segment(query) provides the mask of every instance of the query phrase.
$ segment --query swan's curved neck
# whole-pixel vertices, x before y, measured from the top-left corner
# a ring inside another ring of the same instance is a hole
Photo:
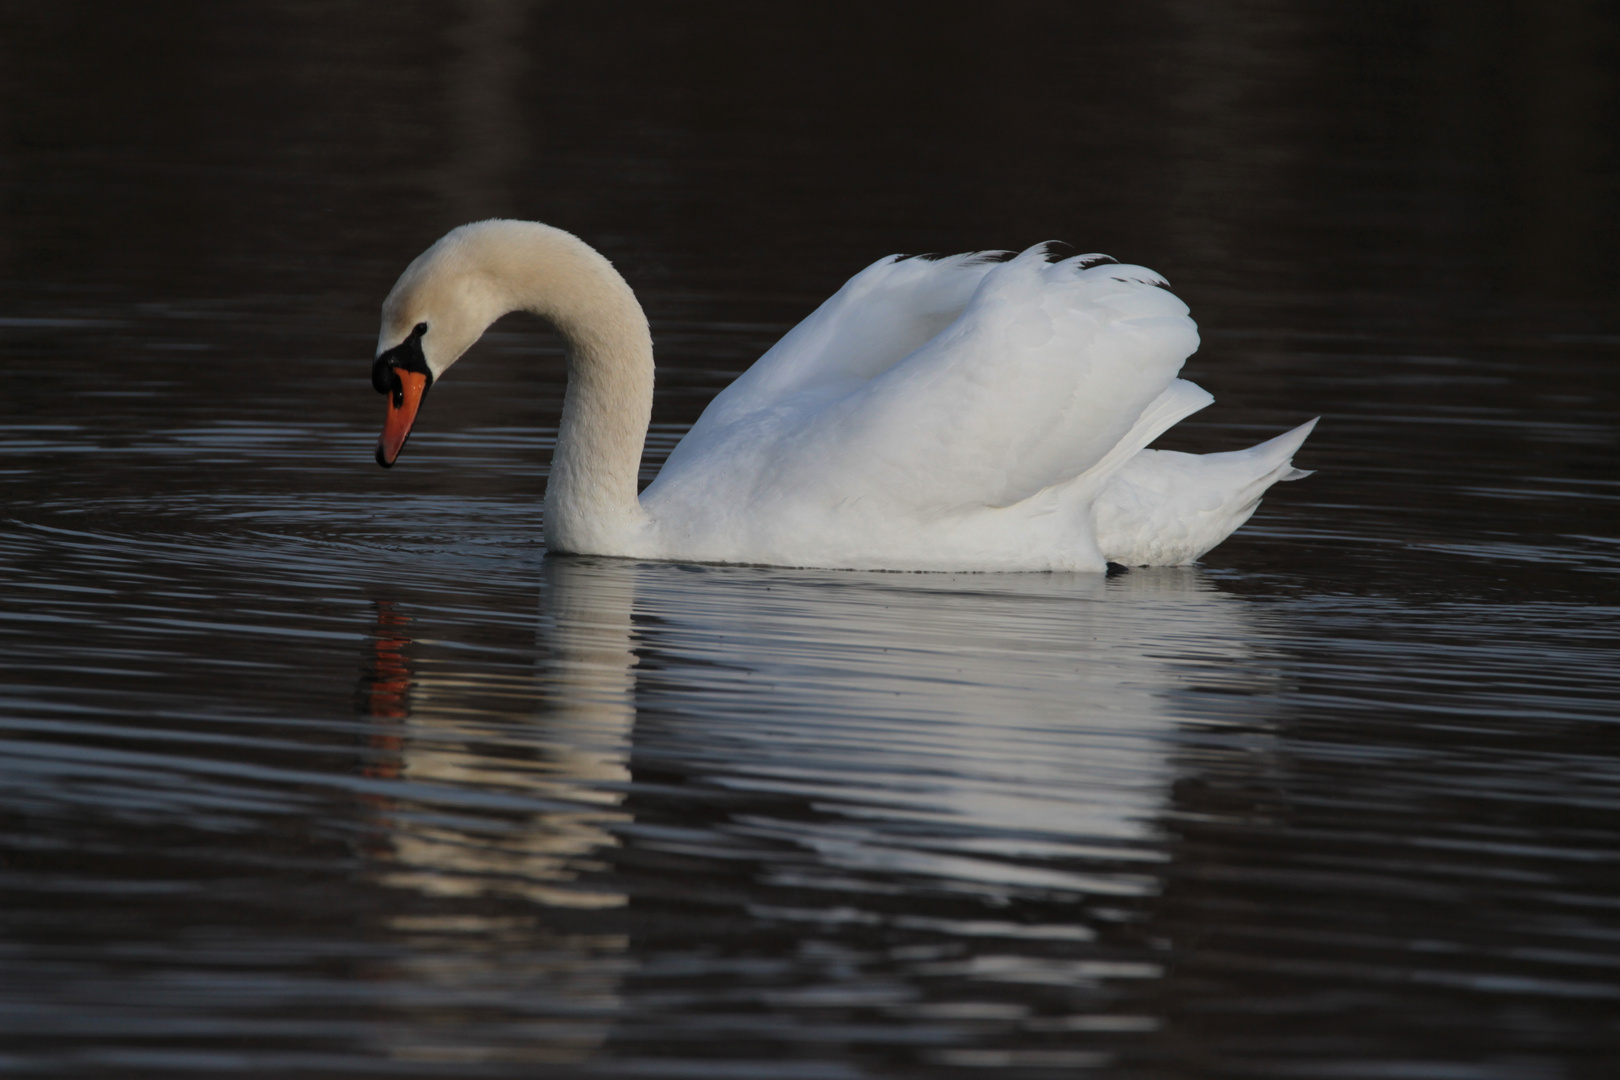
[[[527,310],[553,323],[565,342],[568,381],[545,499],[545,532],[548,549],[563,552],[621,555],[629,535],[646,520],[638,502],[638,474],[652,403],[655,370],[648,322],[629,285],[604,257],[571,234],[535,223],[501,222],[486,253],[484,270],[507,290],[507,310]]]

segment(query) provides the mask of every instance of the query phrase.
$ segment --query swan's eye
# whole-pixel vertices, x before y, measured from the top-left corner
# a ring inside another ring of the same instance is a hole
[[[425,376],[429,387],[432,382],[432,373],[423,354],[421,342],[429,323],[423,322],[416,325],[408,336],[401,343],[377,356],[373,362],[372,381],[375,390],[380,394],[392,395],[396,402],[396,408],[403,399],[403,392],[400,378],[395,372],[395,368]]]

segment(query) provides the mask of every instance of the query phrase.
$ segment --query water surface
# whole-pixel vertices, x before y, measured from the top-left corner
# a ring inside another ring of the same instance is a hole
[[[667,5],[482,3],[316,8],[267,1],[237,5],[64,3],[0,16],[0,740],[0,1072],[35,1075],[910,1077],[959,1076],[1601,1078],[1620,1068],[1620,624],[1615,19],[1600,5],[1366,5],[1352,13],[1282,3],[980,7]],[[661,365],[647,476],[716,391],[854,270],[888,252],[1019,246],[1054,237],[1155,267],[1192,306],[1205,340],[1186,371],[1218,398],[1162,445],[1230,450],[1323,414],[1298,463],[1318,474],[1275,491],[1248,526],[1195,567],[1096,575],[918,575],[680,566],[544,555],[539,507],[563,384],[557,340],[533,321],[507,319],[436,390],[398,469],[370,464],[381,408],[368,383],[377,304],[402,265],[447,227],[497,213],[567,226],[615,258],[650,311]]]

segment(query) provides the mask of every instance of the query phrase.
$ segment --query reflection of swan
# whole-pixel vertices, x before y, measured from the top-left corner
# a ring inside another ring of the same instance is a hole
[[[479,829],[474,819],[449,820],[438,816],[400,818],[390,831],[392,854],[383,882],[443,897],[515,893],[552,906],[595,908],[622,905],[623,894],[582,886],[579,879],[601,868],[600,851],[618,843],[607,829],[628,819],[619,807],[629,775],[625,765],[634,706],[630,639],[631,587],[629,581],[601,575],[558,577],[548,565],[549,590],[541,630],[545,653],[536,679],[513,680],[417,661],[406,676],[398,676],[399,616],[389,611],[391,632],[377,640],[379,677],[371,696],[371,714],[410,718],[410,726],[390,737],[399,761],[385,770],[372,766],[372,775],[389,775],[435,790],[507,791],[544,807],[515,827],[505,822]],[[481,697],[511,697],[540,705],[539,721],[510,756],[474,751],[504,741],[485,710],[470,705]]]
[[[1103,570],[1106,561],[1173,565],[1197,558],[1244,522],[1271,483],[1296,476],[1290,461],[1311,425],[1246,451],[1202,457],[1142,449],[1173,424],[1213,399],[1176,375],[1199,339],[1185,307],[1153,272],[1091,255],[1050,263],[1041,247],[1002,263],[980,255],[878,262],[855,277],[713,401],[639,500],[636,479],[654,388],[652,348],[646,320],[629,287],[603,257],[567,232],[530,222],[488,221],[455,229],[412,263],[386,299],[373,382],[390,400],[377,460],[391,466],[407,437],[424,393],[498,317],[512,310],[529,310],[554,322],[568,346],[569,381],[546,497],[546,537],[551,550],[691,561],[858,568],[956,570]]]
[[[391,780],[387,846],[371,856],[381,881],[416,895],[390,925],[413,941],[401,986],[420,1002],[414,978],[466,1000],[512,1002],[525,1021],[503,1032],[424,1021],[389,1029],[390,1052],[415,1059],[568,1062],[625,1051],[612,1041],[650,1017],[722,1015],[743,999],[792,1013],[800,992],[812,1013],[873,991],[914,1017],[976,1016],[985,1003],[1052,1034],[1151,1018],[1091,1014],[1115,999],[1092,993],[1103,983],[1158,978],[1160,955],[1110,941],[1111,926],[1160,890],[1169,851],[1162,835],[1183,734],[1229,708],[1249,727],[1264,722],[1266,674],[1244,604],[1194,569],[1161,569],[1121,575],[894,575],[546,558],[543,567],[540,666],[514,678],[431,641],[445,630],[385,610],[377,641],[371,708],[399,767],[371,773]],[[825,946],[766,958],[742,986],[724,977],[729,959],[759,960],[763,927],[769,939]],[[1081,990],[1068,1017],[1051,1015],[1053,987]]]
[[[409,815],[394,820],[385,882],[439,896],[518,895],[549,906],[596,907],[622,905],[625,896],[592,881],[633,816],[623,800],[637,761],[690,762],[677,770],[736,791],[788,795],[821,807],[815,819],[783,818],[753,827],[795,837],[823,864],[881,876],[901,870],[936,878],[955,890],[999,892],[1027,888],[1092,893],[1152,891],[1144,867],[1171,782],[1170,740],[1185,720],[1207,718],[1212,702],[1238,702],[1250,723],[1264,679],[1254,672],[1255,636],[1241,603],[1194,570],[1165,568],[1122,575],[875,575],[547,558],[539,678],[516,685],[453,665],[453,655],[409,665],[409,723],[392,739],[402,764],[388,773],[425,791],[468,791],[540,804],[502,828],[479,828],[476,818]],[[372,703],[396,718],[401,697],[397,641],[378,639],[389,693]],[[638,653],[649,657],[652,678],[639,678]],[[492,752],[508,742],[527,753]],[[504,699],[517,710],[491,713]]]
[[[541,663],[531,677],[518,678],[425,658],[407,659],[409,620],[388,604],[381,605],[365,708],[378,724],[366,775],[396,781],[396,795],[367,798],[387,828],[367,850],[381,883],[435,901],[434,907],[417,904],[390,919],[390,929],[411,939],[413,948],[394,963],[411,977],[461,1001],[487,993],[558,1017],[526,1026],[521,1045],[494,1048],[431,1011],[426,1021],[386,1029],[389,1054],[414,1061],[518,1060],[531,1064],[566,1064],[597,1053],[617,1009],[627,938],[621,933],[554,929],[535,913],[565,907],[581,915],[622,906],[627,896],[595,882],[617,840],[610,830],[629,821],[621,806],[633,713],[632,582],[623,574],[559,574],[548,564],[540,634]],[[501,898],[522,900],[522,907],[495,905]]]
[[[644,564],[634,570],[642,653],[658,675],[637,688],[638,720],[631,761],[687,761],[690,776],[779,807],[783,798],[815,812],[752,810],[735,831],[765,844],[799,844],[805,859],[774,859],[777,884],[881,894],[900,874],[952,892],[982,896],[1147,894],[1156,891],[1157,835],[1173,777],[1169,756],[1181,724],[1208,712],[1208,689],[1252,695],[1265,681],[1253,671],[1254,637],[1241,603],[1194,570],[1166,568],[1105,579],[1097,575],[876,576],[744,568],[687,569]]]

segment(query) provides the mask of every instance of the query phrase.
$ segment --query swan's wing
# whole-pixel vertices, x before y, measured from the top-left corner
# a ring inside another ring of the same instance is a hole
[[[854,390],[917,350],[947,326],[963,311],[983,277],[1005,253],[977,252],[937,259],[888,256],[857,274],[784,337],[714,399],[692,430],[700,440],[710,431],[757,412],[772,409],[803,395],[820,400]]]
[[[1225,539],[1251,516],[1264,494],[1276,482],[1302,478],[1310,473],[1292,467],[1292,457],[1317,423],[1314,419],[1282,435],[1242,451],[1201,455],[1149,450],[1139,451],[1107,481],[1094,505],[1098,544],[1107,560],[1128,565],[1179,565],[1192,562]]]
[[[971,256],[937,263],[879,263],[864,273],[717,399],[672,454],[642,501],[658,516],[686,531],[732,531],[775,520],[820,521],[833,513],[856,512],[913,524],[959,510],[1005,507],[1084,474],[1098,483],[1171,424],[1212,400],[1207,393],[1175,376],[1199,341],[1186,307],[1152,271],[1082,256],[1051,264],[1039,247],[991,266]],[[1089,479],[1068,491],[1083,498],[1096,490]],[[896,360],[893,353],[914,341],[919,343]],[[965,293],[956,315],[938,327]]]
[[[1187,308],[1151,270],[1117,264],[1089,265],[1094,255],[1048,263],[1043,249],[1032,249],[987,271],[961,315],[938,335],[843,399],[806,418],[797,449],[843,475],[920,508],[1009,505],[1092,470],[1116,467],[1172,423],[1210,401],[1209,395],[1175,377],[1199,341]]]

